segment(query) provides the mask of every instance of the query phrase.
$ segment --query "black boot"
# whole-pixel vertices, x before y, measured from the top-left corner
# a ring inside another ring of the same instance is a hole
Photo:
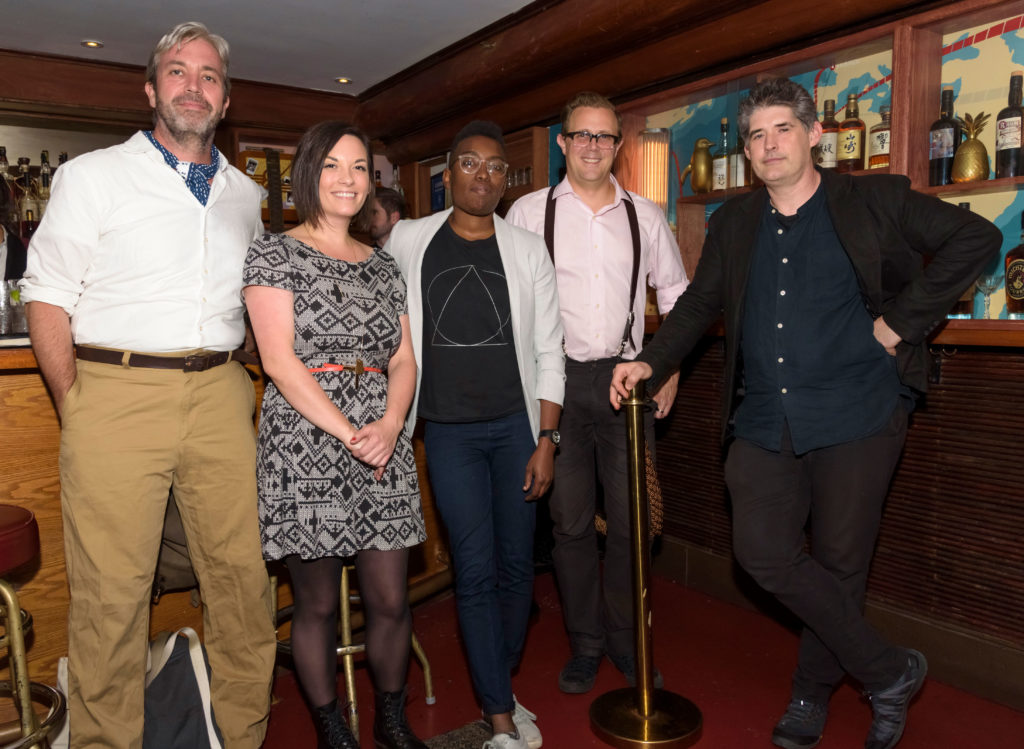
[[[396,692],[375,693],[374,739],[377,749],[427,749],[426,745],[416,737],[407,723],[404,709],[405,705],[406,689]]]
[[[332,703],[313,709],[313,715],[318,737],[318,749],[359,749],[358,741],[352,734],[340,710],[337,698]]]

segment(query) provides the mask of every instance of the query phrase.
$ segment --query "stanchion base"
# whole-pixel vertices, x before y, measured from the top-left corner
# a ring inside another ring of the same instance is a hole
[[[696,705],[680,695],[661,689],[654,690],[652,697],[652,714],[645,718],[636,707],[636,688],[623,688],[606,693],[594,700],[590,707],[590,720],[592,729],[600,739],[611,746],[626,749],[637,747],[690,747],[701,737],[702,715]]]

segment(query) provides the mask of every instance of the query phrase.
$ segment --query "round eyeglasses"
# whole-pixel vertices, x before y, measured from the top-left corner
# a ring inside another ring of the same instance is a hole
[[[462,172],[468,175],[473,175],[477,173],[481,166],[485,164],[488,175],[493,176],[503,176],[508,172],[509,164],[503,160],[495,158],[486,161],[480,157],[474,154],[463,154],[456,157],[456,162]]]
[[[596,141],[597,145],[600,149],[609,150],[613,148],[621,139],[621,135],[606,133],[599,133],[595,134],[585,130],[564,133],[563,138],[569,141],[574,145],[581,148],[588,147],[591,143]]]

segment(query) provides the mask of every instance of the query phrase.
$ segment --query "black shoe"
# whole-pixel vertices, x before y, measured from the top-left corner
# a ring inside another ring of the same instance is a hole
[[[772,731],[772,744],[787,749],[809,749],[816,746],[821,741],[828,711],[828,704],[819,704],[804,700],[794,698],[789,704],[785,713]]]
[[[406,688],[398,692],[375,693],[375,709],[374,728],[373,732],[375,744],[378,749],[427,749],[426,745],[413,733],[407,722],[405,712]]]
[[[565,693],[576,694],[586,693],[592,689],[603,656],[573,655],[560,673],[558,685],[560,690]]]
[[[923,654],[915,650],[907,649],[907,666],[904,672],[892,686],[868,695],[873,710],[873,721],[865,745],[865,749],[892,749],[900,740],[904,731],[909,704],[924,683],[927,671],[927,662]]]
[[[336,698],[332,703],[314,709],[313,713],[318,739],[318,749],[359,749],[359,745],[342,715]]]
[[[635,658],[632,653],[625,655],[616,655],[608,652],[608,656],[615,666],[625,677],[630,686],[636,686],[636,677]],[[655,667],[653,675],[653,687],[659,689],[663,688],[664,683],[662,673]]]

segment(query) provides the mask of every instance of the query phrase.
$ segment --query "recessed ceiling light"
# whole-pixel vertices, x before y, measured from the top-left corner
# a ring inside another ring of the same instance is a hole
[[[338,77],[334,79],[336,83],[343,84],[349,84],[353,82],[350,78],[342,76],[343,77]]]
[[[89,48],[97,49],[105,47],[103,41],[89,39],[85,39],[80,42],[81,46]]]

